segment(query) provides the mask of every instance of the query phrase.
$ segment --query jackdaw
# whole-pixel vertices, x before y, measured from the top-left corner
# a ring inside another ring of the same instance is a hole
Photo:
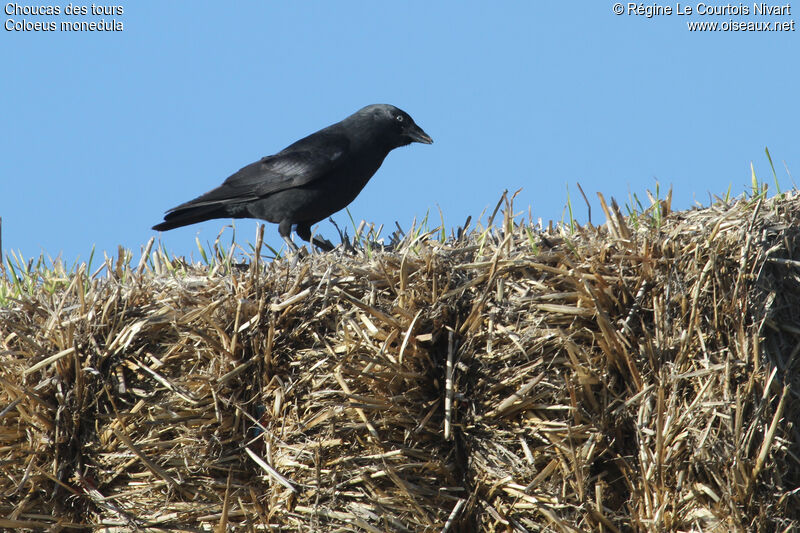
[[[244,167],[229,177],[217,188],[167,211],[163,222],[153,226],[154,230],[167,230],[216,218],[256,218],[279,224],[278,231],[291,249],[298,250],[290,237],[292,226],[300,238],[310,242],[312,225],[340,210],[352,202],[381,165],[388,153],[394,149],[415,142],[430,144],[434,141],[405,112],[389,104],[373,104],[365,107],[341,121],[299,140],[281,151]],[[334,248],[328,241],[315,237],[313,244],[325,250]]]

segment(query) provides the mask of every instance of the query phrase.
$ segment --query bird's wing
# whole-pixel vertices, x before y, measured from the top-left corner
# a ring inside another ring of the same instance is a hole
[[[345,160],[350,150],[350,140],[344,135],[318,132],[298,141],[275,155],[269,156],[244,167],[226,179],[222,185],[192,200],[173,209],[219,203],[251,201],[279,191],[302,186],[325,177]]]

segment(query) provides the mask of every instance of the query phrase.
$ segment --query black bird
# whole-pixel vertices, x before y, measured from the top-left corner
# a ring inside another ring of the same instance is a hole
[[[281,151],[244,167],[229,177],[217,188],[167,211],[163,222],[153,226],[153,230],[167,230],[217,218],[256,218],[279,224],[279,233],[292,249],[297,249],[290,236],[293,225],[298,236],[308,242],[311,238],[311,226],[345,207],[352,202],[381,165],[388,153],[394,149],[415,142],[430,144],[434,141],[405,112],[389,104],[373,104],[365,107],[341,121],[299,140]],[[313,244],[325,250],[334,248],[329,242],[315,237]]]

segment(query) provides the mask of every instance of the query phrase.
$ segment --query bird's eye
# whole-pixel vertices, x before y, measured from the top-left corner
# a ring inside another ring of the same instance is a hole
[[[402,122],[404,119],[405,118],[401,115],[398,115],[396,118],[397,121]]]

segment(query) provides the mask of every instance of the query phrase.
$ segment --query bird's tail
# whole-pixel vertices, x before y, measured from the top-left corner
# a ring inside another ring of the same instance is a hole
[[[220,218],[225,218],[229,216],[224,206],[220,205],[203,205],[201,206],[189,206],[176,208],[165,215],[164,221],[152,227],[153,230],[160,231],[164,231],[213,219]]]

